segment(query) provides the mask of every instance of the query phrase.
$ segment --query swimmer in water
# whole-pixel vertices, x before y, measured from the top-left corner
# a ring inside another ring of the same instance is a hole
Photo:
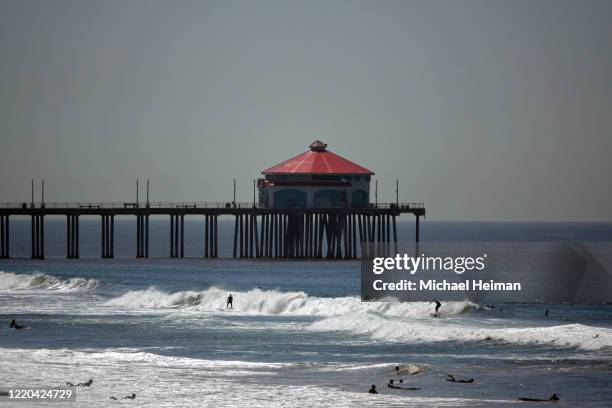
[[[378,392],[377,392],[375,384],[372,384],[372,385],[368,392],[370,394],[378,394]]]
[[[435,302],[435,311],[433,315],[433,317],[437,318],[441,317],[440,316],[439,310],[442,304],[437,300],[435,299],[430,302],[430,304]]]

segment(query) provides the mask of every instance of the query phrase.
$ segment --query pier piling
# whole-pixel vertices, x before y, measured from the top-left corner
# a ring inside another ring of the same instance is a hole
[[[138,214],[136,219],[137,227],[137,246],[136,244],[137,253],[136,258],[149,258],[149,215]]]
[[[236,258],[341,259],[356,259],[370,254],[361,252],[368,250],[367,243],[381,243],[387,254],[393,248],[397,249],[398,237],[397,217],[408,212],[415,216],[415,241],[420,242],[420,217],[425,215],[425,207],[420,203],[407,204],[401,203],[370,205],[362,208],[258,208],[250,204],[236,203],[230,206],[217,203],[148,203],[146,207],[125,203],[34,203],[24,205],[20,203],[0,204],[0,258],[9,258],[9,216],[14,215],[26,215],[31,217],[31,257],[37,259],[45,258],[45,215],[66,215],[66,258],[79,258],[79,220],[81,215],[95,215],[101,217],[101,258],[114,258],[114,215],[136,215],[136,258],[149,258],[149,220],[151,215],[170,215],[170,258],[181,258],[185,256],[185,215],[203,215],[203,258],[218,258],[218,218],[223,215],[232,216],[234,220],[232,256]]]
[[[104,214],[101,218],[101,258],[114,258],[114,215]]]
[[[71,214],[66,216],[67,223],[66,227],[67,233],[66,240],[67,238],[67,259],[74,259],[79,258],[79,216]]]
[[[184,258],[184,214],[170,214],[170,258]]]
[[[44,227],[44,214],[33,214],[31,217],[31,259],[45,259]]]
[[[9,250],[9,239],[10,235],[9,222],[9,215],[0,215],[0,258],[4,259],[8,259],[10,257]]]

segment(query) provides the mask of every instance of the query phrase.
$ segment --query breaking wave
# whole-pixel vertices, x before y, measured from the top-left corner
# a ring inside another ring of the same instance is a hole
[[[480,341],[519,344],[546,345],[565,348],[579,348],[587,350],[596,350],[610,348],[612,344],[612,329],[577,324],[537,327],[488,327],[480,325],[476,322],[469,324],[465,322],[458,323],[451,320],[446,320],[431,319],[434,321],[414,320],[409,321],[401,320],[380,319],[372,316],[364,316],[358,319],[351,319],[339,317],[326,318],[313,323],[308,329],[315,331],[347,331],[357,335],[367,335],[371,340],[417,343],[450,342],[475,342]]]
[[[18,349],[0,348],[0,353],[6,358],[14,357],[11,362],[20,363],[26,356],[29,360],[39,364],[46,361],[53,361],[58,364],[73,365],[115,365],[123,367],[128,366],[153,366],[169,368],[195,368],[203,370],[232,367],[232,374],[237,369],[253,369],[280,368],[293,365],[290,363],[278,363],[225,360],[210,360],[186,357],[160,355],[135,348],[84,349]]]
[[[497,342],[519,344],[547,345],[556,347],[595,350],[609,348],[612,343],[612,329],[577,324],[537,327],[506,327],[482,325],[476,319],[431,319],[432,305],[426,302],[362,302],[356,297],[325,298],[310,296],[303,292],[282,292],[274,290],[253,289],[245,292],[232,292],[234,299],[234,312],[247,314],[312,316],[320,318],[307,327],[312,331],[345,331],[355,335],[366,336],[375,341],[395,341],[405,343],[458,342]],[[213,287],[203,291],[182,291],[170,293],[152,287],[144,290],[130,291],[119,297],[106,302],[106,306],[134,309],[181,309],[214,313],[224,309],[228,291]],[[465,315],[478,307],[475,303],[465,302],[445,302],[440,310],[443,317]]]
[[[64,280],[54,276],[41,273],[31,274],[16,274],[8,272],[0,271],[0,291],[38,290],[66,292],[96,289],[100,283],[97,279],[87,279],[79,277]]]
[[[283,292],[272,290],[253,289],[246,292],[233,292],[234,302],[234,311],[251,314],[320,316],[324,317],[369,314],[412,318],[429,317],[433,307],[425,302],[404,303],[394,302],[379,302],[365,303],[356,297],[323,298],[310,296],[303,292]],[[152,287],[145,290],[130,291],[119,297],[106,302],[106,305],[132,308],[159,309],[170,308],[174,309],[185,308],[203,311],[217,311],[225,308],[225,302],[229,291],[213,287],[203,291],[182,291],[171,293],[164,292]],[[468,312],[478,306],[469,302],[449,302],[444,305],[445,314],[454,315]]]

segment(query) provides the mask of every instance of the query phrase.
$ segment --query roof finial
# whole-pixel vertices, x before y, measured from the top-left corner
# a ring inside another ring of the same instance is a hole
[[[319,140],[315,140],[314,142],[309,145],[311,151],[319,152],[323,152],[326,150],[327,144]]]

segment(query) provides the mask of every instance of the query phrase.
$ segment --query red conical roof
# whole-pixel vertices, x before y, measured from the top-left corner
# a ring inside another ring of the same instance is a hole
[[[311,150],[307,151],[288,160],[262,171],[263,175],[276,174],[332,174],[373,175],[374,173],[368,169],[358,165],[330,151],[326,150],[327,144],[317,140],[310,145]]]

